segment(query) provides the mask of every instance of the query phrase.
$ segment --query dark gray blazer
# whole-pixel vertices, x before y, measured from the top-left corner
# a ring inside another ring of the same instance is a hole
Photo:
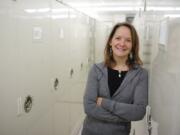
[[[130,122],[139,120],[143,119],[146,112],[146,106],[148,102],[148,75],[147,71],[138,65],[134,66],[131,70],[129,70],[120,86],[111,98],[108,86],[108,80],[107,67],[102,62],[98,64],[94,64],[91,69],[89,73],[84,98],[84,108],[86,115],[83,126],[82,135],[129,135],[130,129]],[[101,106],[97,106],[96,103],[97,97],[103,97]]]

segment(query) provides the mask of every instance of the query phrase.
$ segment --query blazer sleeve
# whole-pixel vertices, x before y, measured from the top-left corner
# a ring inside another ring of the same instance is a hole
[[[101,104],[103,108],[118,116],[127,120],[128,121],[137,121],[143,119],[144,116],[146,112],[146,107],[148,103],[148,75],[147,71],[143,69],[140,76],[139,82],[138,83],[136,87],[135,85],[135,89],[133,103],[134,104],[122,103],[112,100],[104,98],[103,97],[102,104]]]
[[[84,105],[84,110],[87,115],[96,119],[109,122],[125,122],[127,121],[121,118],[115,114],[112,113],[100,106],[98,106],[97,107],[96,102],[98,95],[98,76],[96,70],[96,64],[95,66],[94,64],[89,73],[85,91],[83,103]]]

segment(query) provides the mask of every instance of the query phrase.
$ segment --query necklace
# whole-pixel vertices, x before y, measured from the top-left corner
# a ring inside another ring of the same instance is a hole
[[[118,74],[119,72],[118,76],[120,79],[122,75],[121,74],[121,70],[118,70]]]
[[[127,70],[127,68],[125,64],[124,65],[117,67],[116,66],[116,70],[118,70],[118,77],[121,78],[122,76],[122,71]]]

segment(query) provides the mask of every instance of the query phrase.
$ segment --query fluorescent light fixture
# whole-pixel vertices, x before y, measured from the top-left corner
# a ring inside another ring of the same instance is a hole
[[[41,8],[37,9],[25,9],[24,11],[28,13],[39,13],[37,12],[41,13],[45,13],[50,11],[50,8]]]
[[[175,10],[175,7],[147,7],[147,11],[152,11],[150,10],[157,11],[171,11]]]
[[[94,10],[99,11],[138,11],[139,8],[135,7],[103,7],[101,8],[97,8]]]
[[[82,9],[88,9],[92,11],[92,10],[95,11],[99,12],[104,11],[108,11],[106,12],[111,11],[139,11],[139,10],[144,8],[141,6],[115,6],[113,7],[98,7],[84,8],[79,8]],[[147,11],[180,11],[180,7],[147,7]]]
[[[77,18],[77,15],[73,14],[70,14],[69,17],[72,18]]]
[[[99,12],[104,12],[119,11],[140,11],[138,10],[143,9],[143,6],[98,6],[100,7],[96,6],[92,7],[88,6],[90,7],[74,7],[77,8],[79,10],[85,11],[83,10],[89,10]],[[147,7],[147,11],[180,11],[180,7]]]
[[[38,11],[35,9],[25,9],[24,11],[28,13],[34,13]]]
[[[78,10],[85,11],[87,10],[93,12],[91,11],[100,12],[104,12],[119,11],[139,11],[139,10],[143,8],[141,7],[127,7],[121,6],[123,7],[99,7],[85,8],[78,8]]]
[[[180,11],[180,7],[176,7],[175,9],[176,11]]]
[[[114,2],[116,3],[110,2],[106,3],[102,1],[103,2],[93,3],[83,2],[85,3],[81,2],[82,3],[73,2],[67,3],[70,5],[74,7],[78,7],[76,8],[83,7],[94,7],[109,6],[128,6],[129,5],[133,7],[134,5],[134,3],[132,2],[127,3],[129,2]],[[142,3],[138,3],[134,6],[140,6],[141,4]]]
[[[67,12],[70,10],[67,8],[58,8],[56,9],[52,9],[53,14],[54,13]]]
[[[43,13],[51,11],[50,10],[50,8],[39,8],[41,9],[37,9],[37,12]]]
[[[54,19],[61,19],[68,18],[68,15],[64,14],[62,15],[52,15],[51,18]]]
[[[180,16],[180,14],[167,14],[165,15],[164,16],[164,17],[177,18],[179,18]]]
[[[52,15],[51,18],[54,19],[64,19],[69,17],[70,18],[76,18],[78,16],[74,14],[67,15],[69,14],[63,14],[61,15]]]

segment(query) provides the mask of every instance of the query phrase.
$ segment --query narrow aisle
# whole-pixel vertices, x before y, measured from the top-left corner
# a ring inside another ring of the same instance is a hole
[[[149,108],[143,120],[137,122],[133,121],[130,135],[180,135],[180,114],[179,116],[180,108],[179,92],[180,86],[180,37],[180,0],[163,0],[159,1],[151,0],[123,0],[119,1],[115,0],[56,0],[0,0],[0,94],[0,105],[1,109],[0,122],[0,135],[81,135],[82,126],[85,115],[83,105],[83,99],[88,72],[94,63],[98,63],[104,60],[104,49],[107,39],[112,28],[117,22],[127,22],[135,26],[140,38],[140,56],[144,63],[143,67],[147,69],[149,74]]]

